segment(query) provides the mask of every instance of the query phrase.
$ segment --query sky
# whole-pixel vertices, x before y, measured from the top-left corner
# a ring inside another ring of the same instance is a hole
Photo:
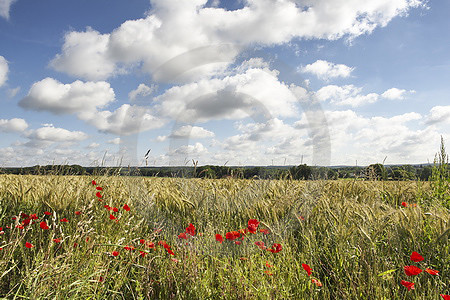
[[[77,0],[0,0],[0,167],[18,167],[53,164],[77,164],[85,166],[143,166],[208,165],[246,166],[321,165],[418,164],[432,162],[439,148],[441,136],[448,142],[450,135],[450,39],[448,34],[450,1],[428,0],[128,0]]]

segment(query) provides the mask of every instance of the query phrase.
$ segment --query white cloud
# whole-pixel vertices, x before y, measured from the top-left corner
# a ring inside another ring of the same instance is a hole
[[[316,75],[320,79],[328,81],[330,79],[340,77],[346,78],[349,77],[354,69],[343,64],[337,64],[322,60],[317,60],[316,62],[300,67],[300,71],[304,73],[310,73]]]
[[[8,76],[9,69],[7,60],[2,56],[0,56],[0,87],[4,85],[6,83]]]
[[[8,97],[10,98],[14,98],[21,89],[19,85],[18,87],[17,87],[13,89],[8,89]]]
[[[88,138],[88,135],[83,132],[79,131],[71,131],[61,128],[55,128],[52,124],[47,124],[49,125],[35,130],[31,130],[26,136],[32,141],[53,142],[79,142]]]
[[[70,84],[64,84],[52,78],[46,78],[33,84],[26,97],[20,100],[19,104],[22,108],[39,111],[48,111],[57,114],[72,114],[96,111],[97,108],[101,108],[114,101],[115,97],[114,90],[111,88],[109,83],[103,81],[99,82],[83,82],[78,80]]]
[[[171,133],[170,138],[176,138],[180,139],[185,138],[197,139],[214,137],[216,135],[212,132],[207,130],[202,127],[187,125],[186,126],[182,126],[173,132]]]
[[[24,119],[14,118],[9,120],[1,119],[0,120],[0,132],[7,132],[5,133],[12,132],[21,132],[25,131],[28,127],[27,123]]]
[[[94,142],[90,144],[86,147],[89,149],[94,149],[99,147],[100,145],[101,144],[97,143]]]
[[[17,1],[15,0],[0,0],[0,16],[6,19],[7,20],[9,20],[10,16],[10,8],[13,3]]]
[[[110,144],[119,145],[121,143],[121,139],[119,138],[114,138],[116,139],[108,140],[107,143]]]
[[[426,119],[426,123],[429,124],[446,123],[450,123],[450,106],[436,106],[431,109],[429,114]]]
[[[196,145],[184,145],[172,151],[169,155],[200,155],[208,153],[208,152],[207,148],[202,145],[202,144],[198,142],[194,144]]]
[[[393,88],[386,90],[385,92],[381,94],[382,97],[391,100],[402,100],[404,99],[404,95],[407,91],[403,89]]]
[[[128,95],[131,101],[135,100],[138,96],[141,97],[145,97],[151,95],[155,90],[156,89],[154,85],[150,87],[144,84],[139,84],[139,85],[136,89],[131,91]]]
[[[65,41],[62,50],[62,54],[57,54],[55,58],[49,63],[51,67],[58,71],[63,72],[75,77],[84,78],[90,80],[98,80],[105,79],[116,74],[118,71],[114,61],[108,56],[108,50],[109,34],[102,34],[88,27],[85,32],[70,32],[65,35]]]
[[[291,91],[289,86],[278,80],[278,71],[274,70],[249,68],[243,73],[239,73],[222,78],[204,79],[197,82],[171,88],[155,98],[157,104],[155,108],[161,115],[183,122],[206,122],[210,120],[231,119],[239,119],[249,117],[255,117],[272,114],[274,116],[292,117],[297,115],[297,98]]]
[[[366,1],[354,0],[328,0],[308,1],[286,0],[282,1],[264,0],[247,0],[243,8],[231,11],[216,7],[204,7],[208,0],[182,0],[176,1],[152,0],[152,9],[145,18],[126,21],[111,33],[103,34],[89,28],[83,32],[70,32],[66,34],[62,51],[52,60],[51,65],[54,69],[75,76],[92,80],[104,79],[122,72],[124,67],[129,68],[141,65],[143,70],[153,74],[163,80],[173,79],[173,76],[200,66],[193,74],[197,75],[206,74],[217,71],[217,67],[204,65],[217,62],[230,63],[244,46],[257,44],[267,46],[286,43],[295,38],[312,39],[310,38],[335,40],[344,37],[353,38],[363,34],[371,33],[376,27],[385,26],[396,16],[405,14],[412,8],[420,6],[422,2],[415,0],[370,0]],[[191,50],[190,54],[180,57],[173,63],[169,63],[168,68],[157,69],[163,64],[180,55]],[[212,45],[223,45],[211,51],[200,48]],[[228,47],[224,45],[241,45],[236,47]]]
[[[112,112],[107,110],[83,113],[78,115],[80,119],[95,127],[99,130],[103,132],[119,135],[129,135],[161,127],[165,124],[164,120],[154,116],[149,108],[135,105],[124,104]]]
[[[327,86],[323,87],[316,92],[316,96],[320,101],[324,101],[329,100],[331,103],[342,106],[345,105],[353,107],[357,107],[362,105],[367,104],[375,103],[379,99],[379,95],[375,93],[370,93],[365,95],[361,94],[362,88],[355,87],[354,85],[346,85],[342,86],[332,85]]]

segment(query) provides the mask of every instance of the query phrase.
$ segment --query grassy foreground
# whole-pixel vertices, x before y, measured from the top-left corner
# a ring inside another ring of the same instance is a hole
[[[3,175],[0,179],[0,296],[10,299],[311,299],[442,299],[439,294],[450,294],[449,210],[433,199],[429,184],[417,182],[307,181],[269,181],[225,179],[221,180],[142,178],[135,177],[25,176]],[[226,240],[226,233],[247,228],[249,219],[257,219],[260,223],[255,234],[247,233],[244,239]],[[439,276],[423,272],[415,276],[406,276],[404,265],[439,270]],[[419,262],[410,261],[410,255],[415,250],[425,258]],[[196,228],[195,235],[183,234],[190,223]],[[276,253],[269,252],[275,242],[283,249]],[[402,279],[415,284],[411,290],[401,284]],[[309,265],[312,270],[310,277],[302,264]],[[221,243],[216,240],[217,233],[225,240]],[[263,242],[265,246],[258,247],[254,242]],[[126,203],[130,210],[123,209]]]

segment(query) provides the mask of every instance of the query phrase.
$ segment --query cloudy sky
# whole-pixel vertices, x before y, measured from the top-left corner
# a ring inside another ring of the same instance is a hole
[[[387,164],[432,162],[442,135],[446,141],[450,136],[450,40],[448,35],[450,2],[435,0],[257,0],[80,0],[0,0],[0,167],[46,164],[116,165],[192,165],[192,159],[200,164],[233,165],[364,165],[383,161]]]

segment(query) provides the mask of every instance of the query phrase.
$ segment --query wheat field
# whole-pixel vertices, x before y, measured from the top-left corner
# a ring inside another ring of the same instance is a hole
[[[14,299],[442,299],[440,294],[450,294],[449,210],[433,198],[430,185],[426,182],[392,182],[345,180],[327,181],[264,180],[157,178],[105,176],[28,176],[0,175],[0,297]],[[424,272],[410,277],[404,266],[417,266]],[[423,261],[412,261],[412,252],[419,252]],[[251,220],[257,220],[256,228],[250,226]],[[403,282],[415,283],[408,288]]]

